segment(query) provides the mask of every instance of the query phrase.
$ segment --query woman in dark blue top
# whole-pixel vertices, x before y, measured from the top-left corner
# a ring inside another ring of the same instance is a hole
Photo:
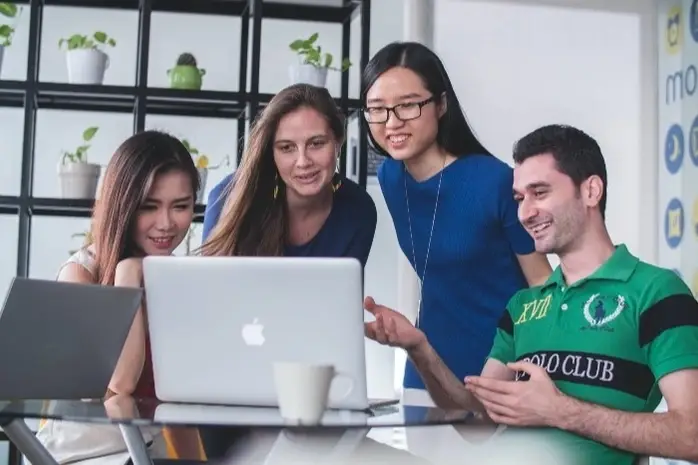
[[[305,85],[294,85],[279,92],[263,110],[251,131],[242,162],[237,171],[213,188],[209,196],[204,220],[202,254],[210,256],[276,256],[353,257],[365,266],[373,242],[377,220],[377,211],[372,198],[362,187],[336,173],[340,149],[345,139],[345,123],[343,115],[326,89]],[[221,458],[247,432],[237,428],[199,428],[207,459]]]
[[[345,119],[327,89],[302,84],[288,87],[277,94],[263,110],[251,132],[242,164],[234,175],[228,176],[211,191],[205,213],[202,254],[212,256],[279,256],[354,257],[365,266],[373,242],[377,219],[377,211],[372,198],[362,187],[336,173],[340,149],[345,139]]]
[[[418,43],[393,43],[383,48],[371,59],[363,73],[364,124],[377,151],[387,157],[378,172],[378,179],[395,227],[400,246],[419,277],[421,289],[417,324],[452,372],[460,378],[480,373],[492,344],[497,324],[511,296],[524,286],[543,283],[551,272],[546,256],[535,253],[533,241],[517,219],[517,205],[512,194],[513,168],[490,154],[476,138],[467,122],[443,64],[431,50]],[[408,400],[424,394],[424,383],[412,363],[408,361],[403,379]],[[410,388],[422,391],[412,395]]]

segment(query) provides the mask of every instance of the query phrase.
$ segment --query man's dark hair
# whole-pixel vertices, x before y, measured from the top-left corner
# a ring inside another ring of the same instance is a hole
[[[535,130],[522,138],[515,144],[513,155],[514,162],[519,164],[532,157],[550,153],[556,162],[557,168],[560,172],[570,177],[577,187],[591,176],[596,175],[600,177],[603,183],[603,191],[599,206],[603,219],[605,215],[607,196],[607,171],[603,155],[596,140],[584,132],[574,127],[563,125],[548,125]]]

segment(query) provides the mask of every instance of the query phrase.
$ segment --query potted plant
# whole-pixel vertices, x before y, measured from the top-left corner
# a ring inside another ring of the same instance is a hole
[[[72,152],[64,151],[61,158],[61,162],[59,166],[59,174],[62,198],[81,199],[95,199],[97,187],[101,171],[101,165],[87,162],[87,152],[90,147],[90,143],[99,129],[98,127],[94,126],[86,128],[82,135],[83,143]]]
[[[208,156],[199,152],[197,148],[191,145],[187,139],[181,139],[181,141],[193,158],[199,174],[200,184],[199,189],[196,194],[196,202],[199,203],[202,201],[206,186],[207,178],[209,170],[217,169],[224,165],[228,166],[230,162],[230,158],[227,154],[219,164],[210,167]]]
[[[182,53],[178,58],[174,68],[167,70],[167,74],[170,82],[170,88],[177,89],[196,90],[200,90],[202,86],[202,78],[205,74],[206,70],[202,68],[198,68],[196,58],[190,53]]]
[[[72,84],[102,84],[104,79],[105,72],[109,65],[109,55],[102,49],[107,46],[116,47],[116,41],[112,38],[108,37],[106,33],[99,31],[90,36],[75,34],[67,38],[60,39],[58,44],[60,48],[66,47],[66,58],[68,73],[68,82]]]
[[[352,65],[348,58],[343,60],[340,67],[333,66],[334,60],[333,55],[327,52],[322,52],[321,46],[317,45],[318,33],[314,33],[307,39],[298,39],[292,42],[289,46],[291,50],[297,53],[299,59],[298,63],[290,67],[290,76],[292,84],[301,83],[305,83],[321,87],[326,87],[327,71],[332,70],[341,72],[345,71]]]
[[[5,47],[6,48],[12,44],[12,39],[15,31],[14,27],[8,24],[0,24],[0,71],[1,73]],[[0,2],[0,16],[12,19],[16,19],[21,12],[21,8],[18,8],[15,4],[7,2]]]

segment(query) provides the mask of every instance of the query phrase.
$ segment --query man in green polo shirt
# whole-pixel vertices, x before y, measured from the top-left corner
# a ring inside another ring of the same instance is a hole
[[[561,263],[545,284],[520,291],[512,297],[500,321],[489,358],[480,376],[458,380],[446,367],[421,332],[402,315],[367,298],[365,308],[376,316],[376,322],[366,323],[366,335],[380,343],[405,348],[420,373],[435,404],[445,408],[463,408],[478,411],[495,423],[517,427],[559,439],[580,462],[597,465],[632,465],[639,456],[656,456],[698,462],[698,304],[685,284],[674,272],[642,262],[622,245],[614,245],[604,224],[607,179],[605,163],[599,146],[593,138],[573,127],[553,125],[540,128],[521,139],[514,148],[514,194],[519,203],[519,219],[534,239],[538,253],[557,254]],[[663,395],[669,412],[654,413]]]

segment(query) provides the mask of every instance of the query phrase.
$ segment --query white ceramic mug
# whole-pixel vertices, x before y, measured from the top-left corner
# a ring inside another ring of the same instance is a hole
[[[330,390],[333,380],[339,377],[350,379],[350,385],[343,397],[348,396],[353,389],[353,380],[348,376],[336,371],[334,365],[317,365],[295,362],[276,362],[273,367],[276,392],[281,416],[287,421],[295,424],[308,425],[318,424],[321,420],[327,407]]]

